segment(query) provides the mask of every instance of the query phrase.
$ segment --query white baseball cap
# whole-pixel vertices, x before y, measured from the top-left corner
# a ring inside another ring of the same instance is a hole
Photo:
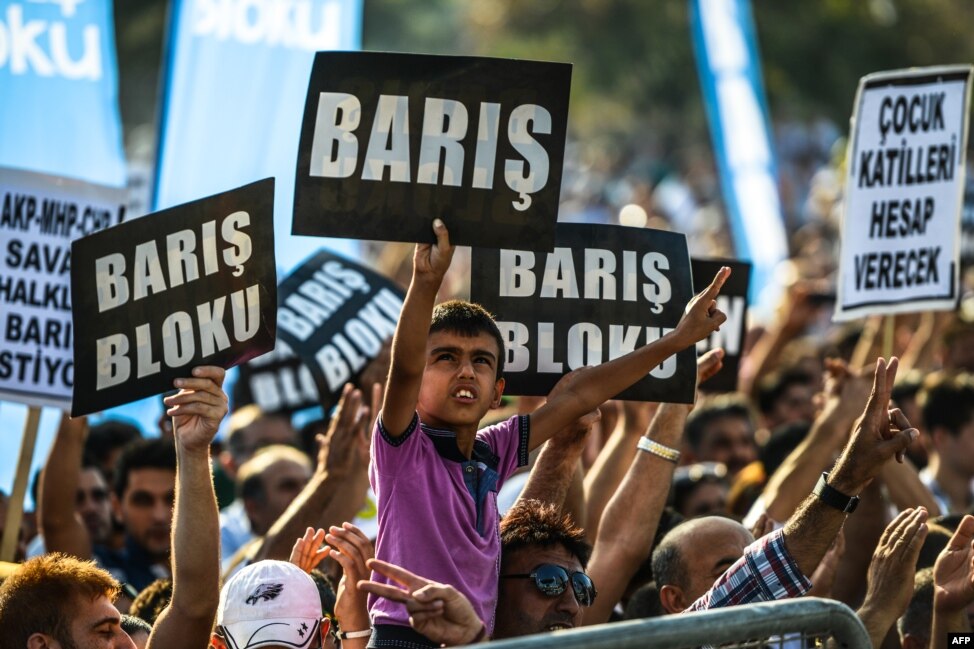
[[[322,613],[318,589],[309,575],[291,563],[273,560],[262,560],[241,569],[228,580],[221,590],[217,619],[217,623],[229,649],[256,649],[260,647],[277,646],[299,649],[307,648],[318,634]]]

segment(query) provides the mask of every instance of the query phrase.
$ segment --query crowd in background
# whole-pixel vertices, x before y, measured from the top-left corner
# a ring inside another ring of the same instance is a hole
[[[842,177],[836,129],[829,124],[793,125],[778,132],[782,200],[793,254],[777,275],[784,287],[778,309],[749,326],[737,393],[710,394],[706,380],[722,362],[719,350],[700,357],[698,397],[695,406],[608,401],[557,433],[505,481],[497,494],[501,577],[493,621],[460,588],[373,558],[384,517],[368,473],[390,356],[377,359],[328,417],[295,427],[290,418],[226,401],[222,370],[202,369],[166,398],[168,413],[157,422],[87,422],[64,417],[43,472],[34,480],[36,510],[24,517],[16,563],[4,567],[5,584],[0,590],[0,641],[3,647],[72,647],[146,646],[198,647],[317,646],[317,641],[366,646],[373,630],[366,596],[400,601],[417,633],[435,644],[450,645],[754,601],[811,594],[845,602],[858,612],[875,645],[915,649],[944,643],[947,630],[968,630],[974,597],[974,429],[974,310],[964,298],[956,312],[897,314],[887,342],[881,317],[842,325],[832,324]],[[623,205],[639,205],[646,218],[628,224],[684,231],[694,256],[734,256],[719,206],[715,173],[703,163],[677,171],[656,166],[651,152],[639,152],[621,170],[578,158],[565,172],[563,215],[570,220],[617,222]],[[817,511],[812,493],[824,471],[843,472],[859,499],[852,513]],[[375,265],[405,286],[414,270],[411,246],[374,245]],[[739,578],[752,562],[786,555],[790,578],[754,582],[755,594],[741,595]],[[545,400],[504,397],[482,422],[486,426],[535,412]],[[443,283],[439,300],[465,295],[468,272],[461,252]],[[284,620],[278,636],[250,614],[261,603],[264,618]],[[882,444],[914,431],[902,458]],[[82,608],[97,625],[75,629]],[[222,438],[213,440],[224,413],[229,418]],[[900,360],[877,364],[885,348]],[[967,266],[961,283],[971,289]]]

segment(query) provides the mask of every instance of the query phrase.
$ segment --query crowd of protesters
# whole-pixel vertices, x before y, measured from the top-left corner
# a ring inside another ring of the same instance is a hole
[[[119,422],[63,418],[37,486],[34,528],[25,523],[16,563],[5,565],[0,590],[0,646],[21,648],[202,647],[420,647],[460,645],[602,623],[806,596],[833,598],[855,608],[875,647],[946,647],[948,632],[971,630],[967,612],[974,610],[974,428],[974,322],[963,311],[896,316],[887,357],[879,318],[844,327],[827,326],[836,198],[814,184],[806,204],[821,213],[794,228],[793,274],[775,319],[749,329],[737,393],[712,394],[706,383],[722,366],[722,349],[699,356],[696,404],[616,402],[610,399],[664,359],[710,335],[725,320],[715,301],[727,271],[691,301],[679,326],[670,334],[615,361],[568,374],[545,400],[504,396],[504,342],[488,313],[462,300],[436,301],[458,293],[447,275],[454,253],[445,224],[433,221],[437,243],[416,246],[411,259],[385,269],[410,284],[391,352],[346,389],[331,416],[296,429],[289,418],[246,406],[229,413],[222,368],[196,367],[165,398],[165,417],[142,430]],[[226,416],[226,433],[213,441]]]

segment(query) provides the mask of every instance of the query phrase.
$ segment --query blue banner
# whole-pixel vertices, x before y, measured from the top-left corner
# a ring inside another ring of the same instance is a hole
[[[275,234],[278,261],[286,271],[322,246],[322,239],[290,236],[295,171],[301,123],[315,51],[360,48],[362,0],[173,0],[170,24],[166,83],[162,114],[156,181],[155,210],[167,208],[271,176],[276,177]],[[339,245],[349,252],[350,241]]]
[[[780,290],[772,277],[774,267],[788,256],[787,240],[776,183],[776,163],[768,126],[768,120],[755,33],[749,0],[690,0],[690,22],[698,70],[729,220],[738,258],[750,260],[753,264],[753,276],[750,286],[750,300],[762,306],[772,306]]]
[[[117,188],[125,185],[126,173],[117,97],[117,77],[112,4],[110,0],[0,0],[0,166],[80,179]]]

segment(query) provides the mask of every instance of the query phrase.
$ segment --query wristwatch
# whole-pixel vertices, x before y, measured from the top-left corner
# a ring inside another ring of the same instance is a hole
[[[828,472],[823,472],[814,489],[813,494],[826,504],[847,514],[854,512],[860,501],[859,496],[848,496],[827,484]]]

